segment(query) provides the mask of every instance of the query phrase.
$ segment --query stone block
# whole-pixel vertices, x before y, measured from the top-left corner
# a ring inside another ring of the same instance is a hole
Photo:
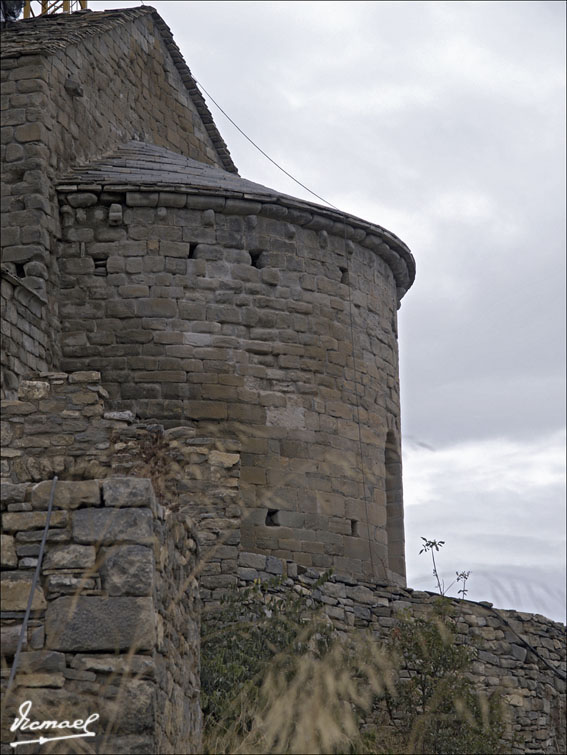
[[[14,537],[7,534],[1,534],[1,568],[13,568],[17,567],[18,559],[15,548]]]
[[[169,192],[159,192],[158,206],[163,207],[168,207],[181,208],[185,207],[186,199],[185,193]]]
[[[102,495],[105,506],[121,508],[128,507],[155,507],[155,496],[152,484],[150,480],[145,478],[123,477],[114,477],[102,481]]]
[[[48,382],[27,380],[22,380],[18,390],[18,398],[23,401],[31,401],[46,398],[50,392],[50,386]]]
[[[165,256],[186,259],[188,258],[190,249],[190,244],[185,242],[167,241],[162,240],[159,245],[160,253]]]
[[[122,206],[117,203],[112,203],[109,208],[108,217],[108,221],[110,226],[117,226],[122,224],[123,220]]]
[[[94,260],[90,257],[85,257],[81,258],[72,258],[61,260],[60,264],[62,272],[71,276],[93,274],[95,269]]]
[[[103,587],[110,596],[130,595],[135,596],[143,596],[150,595],[153,587],[154,557],[152,548],[139,545],[125,545],[106,550],[102,554],[103,561],[101,568],[101,572],[103,579]]]
[[[250,568],[257,570],[265,570],[266,562],[266,556],[264,555],[253,553],[241,552],[238,556],[238,566]]]
[[[187,417],[193,419],[227,419],[227,404],[222,402],[204,401],[189,401],[183,401],[183,406]]]
[[[256,569],[244,567],[237,567],[237,574],[239,578],[248,581],[253,581],[258,578],[258,572]]]
[[[24,674],[20,672],[17,676],[17,684],[19,688],[31,688],[35,687],[44,688],[62,688],[65,682],[65,678],[63,674],[53,673]]]
[[[158,204],[159,193],[155,192],[126,192],[126,205],[129,207],[156,207]]]
[[[63,509],[75,509],[82,506],[100,506],[100,483],[96,480],[88,480],[86,481],[58,481],[55,487],[54,506]],[[32,489],[31,501],[34,509],[43,509],[47,508],[52,488],[52,481],[43,481],[36,484]]]
[[[155,299],[149,298],[147,299],[140,299],[136,300],[136,315],[143,317],[177,317],[177,307],[176,302],[169,299],[163,299],[157,298]]]
[[[283,575],[284,572],[283,563],[281,559],[271,556],[267,556],[266,561],[265,571],[269,573],[275,575]]]
[[[347,596],[356,602],[367,604],[373,604],[377,602],[377,599],[372,591],[368,588],[361,585],[346,588],[346,592]]]
[[[305,514],[291,511],[279,510],[278,513],[278,521],[280,526],[292,528],[303,528],[305,524]]]
[[[148,543],[153,540],[152,523],[152,513],[147,509],[121,509],[117,508],[112,510],[104,509],[80,509],[73,514],[73,536],[77,543],[88,544],[96,543],[109,544],[120,542]]]
[[[1,576],[1,611],[25,611],[28,601],[32,585],[33,576],[31,572],[26,573],[18,572],[4,572]],[[32,610],[43,610],[46,606],[46,602],[43,590],[40,585],[36,585],[32,602]]]
[[[73,569],[78,568],[89,569],[93,567],[95,563],[96,554],[95,547],[91,545],[79,545],[71,543],[70,544],[51,548],[47,553],[44,560],[43,565],[43,570],[58,569]]]
[[[265,485],[266,483],[266,471],[262,469],[254,467],[242,467],[241,474],[241,478],[243,482],[254,484]]]
[[[22,512],[20,513],[6,513],[2,515],[2,525],[4,530],[8,532],[26,531],[39,529],[45,527],[47,513],[41,512]],[[60,528],[67,526],[68,516],[66,511],[52,511],[50,522],[50,528]]]
[[[344,517],[345,502],[343,497],[336,494],[329,493],[322,491],[317,491],[317,509],[318,513],[328,516]]]
[[[3,481],[0,487],[0,500],[6,504],[23,502],[25,500],[28,483],[12,483]],[[3,430],[8,428],[8,423],[3,421],[2,426]],[[8,445],[9,440],[7,443],[1,445]]]
[[[45,250],[37,245],[27,244],[25,245],[17,245],[4,248],[2,252],[2,261],[5,263],[11,262],[16,263],[24,263],[36,256],[43,257]]]
[[[213,450],[209,455],[209,463],[213,466],[220,466],[227,469],[236,465],[240,460],[240,455]]]
[[[49,574],[47,578],[47,590],[50,595],[55,593],[72,594],[76,596],[86,590],[91,590],[95,588],[96,584],[94,579],[86,579],[81,575],[77,575],[69,574],[63,571]]]
[[[27,123],[17,127],[14,132],[14,136],[17,141],[21,143],[25,143],[35,141],[42,141],[45,137],[45,131],[44,126],[40,123],[37,122],[33,123]]]
[[[97,195],[89,192],[76,192],[68,195],[67,200],[69,205],[74,208],[83,208],[92,206],[96,204],[98,200]]]
[[[2,626],[0,633],[0,643],[1,655],[11,657],[15,655],[21,632],[22,624]],[[27,646],[27,637],[24,635],[22,647],[23,651]]]
[[[50,650],[40,650],[23,652],[20,656],[19,669],[26,673],[45,672],[60,672],[64,670],[66,665],[65,657],[63,653]]]
[[[73,596],[65,596],[57,599],[50,603],[46,613],[46,644],[48,648],[68,652],[138,650],[151,650],[155,642],[154,604],[152,598],[82,596],[77,598]]]

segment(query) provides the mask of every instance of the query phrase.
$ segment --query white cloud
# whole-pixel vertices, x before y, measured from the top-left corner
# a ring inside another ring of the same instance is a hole
[[[437,558],[440,573],[449,585],[456,571],[472,570],[469,597],[479,600],[490,600],[502,608],[513,605],[519,609],[540,612],[560,620],[565,610],[564,574],[565,566],[565,512],[563,491],[565,480],[565,433],[558,432],[524,442],[504,438],[461,443],[431,450],[409,440],[404,447],[404,498],[406,513],[406,542],[409,586],[434,590],[428,556],[418,554],[422,538],[445,540],[446,544]]]

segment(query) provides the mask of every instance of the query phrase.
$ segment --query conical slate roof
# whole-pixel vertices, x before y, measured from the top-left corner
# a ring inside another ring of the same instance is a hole
[[[415,263],[409,248],[392,233],[381,227],[337,210],[293,197],[243,178],[233,173],[208,165],[158,146],[139,141],[130,141],[112,153],[83,166],[78,166],[62,178],[58,187],[59,191],[94,189],[141,191],[178,191],[252,200],[288,208],[315,215],[333,231],[342,234],[345,223],[358,234],[363,245],[375,250],[392,268],[401,296],[412,285],[415,275]]]
[[[235,174],[190,158],[159,146],[139,141],[131,141],[122,146],[113,153],[91,162],[87,166],[75,168],[63,178],[64,183],[81,184],[123,184],[165,188],[163,187],[228,191],[240,194],[249,193],[274,200],[279,193],[261,185],[242,178]]]

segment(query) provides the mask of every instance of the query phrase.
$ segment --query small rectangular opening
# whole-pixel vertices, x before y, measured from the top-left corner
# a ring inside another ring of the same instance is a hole
[[[349,280],[348,271],[346,267],[339,267],[339,271],[341,272],[341,283],[344,284],[348,285],[349,284]]]
[[[15,270],[16,276],[20,278],[24,278],[25,277],[25,273],[24,264],[20,263],[15,263]]]
[[[107,276],[107,258],[94,258],[94,274],[100,276]]]
[[[359,537],[360,535],[360,530],[359,525],[360,523],[356,520],[352,519],[350,520],[351,524],[351,536],[355,537]]]
[[[188,259],[194,259],[194,255],[196,248],[198,244],[195,242],[191,242],[189,245]]]
[[[276,526],[280,526],[279,517],[279,510],[268,509],[266,516],[265,524],[272,527]]]
[[[251,261],[251,263],[252,267],[259,268],[259,263],[262,252],[261,250],[257,251],[250,251]]]

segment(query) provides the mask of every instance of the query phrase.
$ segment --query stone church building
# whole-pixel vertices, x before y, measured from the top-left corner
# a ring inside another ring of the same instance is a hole
[[[165,21],[152,7],[55,15],[17,21],[2,30],[2,310],[3,484],[2,629],[8,667],[23,637],[17,677],[9,693],[43,708],[96,707],[104,695],[98,752],[199,752],[201,718],[199,696],[199,604],[215,605],[230,586],[275,576],[309,585],[326,569],[334,570],[321,601],[328,616],[340,628],[368,626],[385,636],[398,609],[430,603],[432,596],[406,588],[401,471],[397,309],[415,277],[415,261],[405,244],[388,230],[340,211],[288,196],[241,177]],[[557,725],[563,680],[556,670],[562,651],[559,626],[548,620],[467,602],[463,635],[474,634],[485,644],[475,673],[485,686],[492,677],[513,696],[514,725],[534,751],[561,752]],[[47,526],[47,547],[27,626],[24,617],[51,497],[55,505]],[[113,722],[111,702],[114,676],[126,680],[120,723]]]

